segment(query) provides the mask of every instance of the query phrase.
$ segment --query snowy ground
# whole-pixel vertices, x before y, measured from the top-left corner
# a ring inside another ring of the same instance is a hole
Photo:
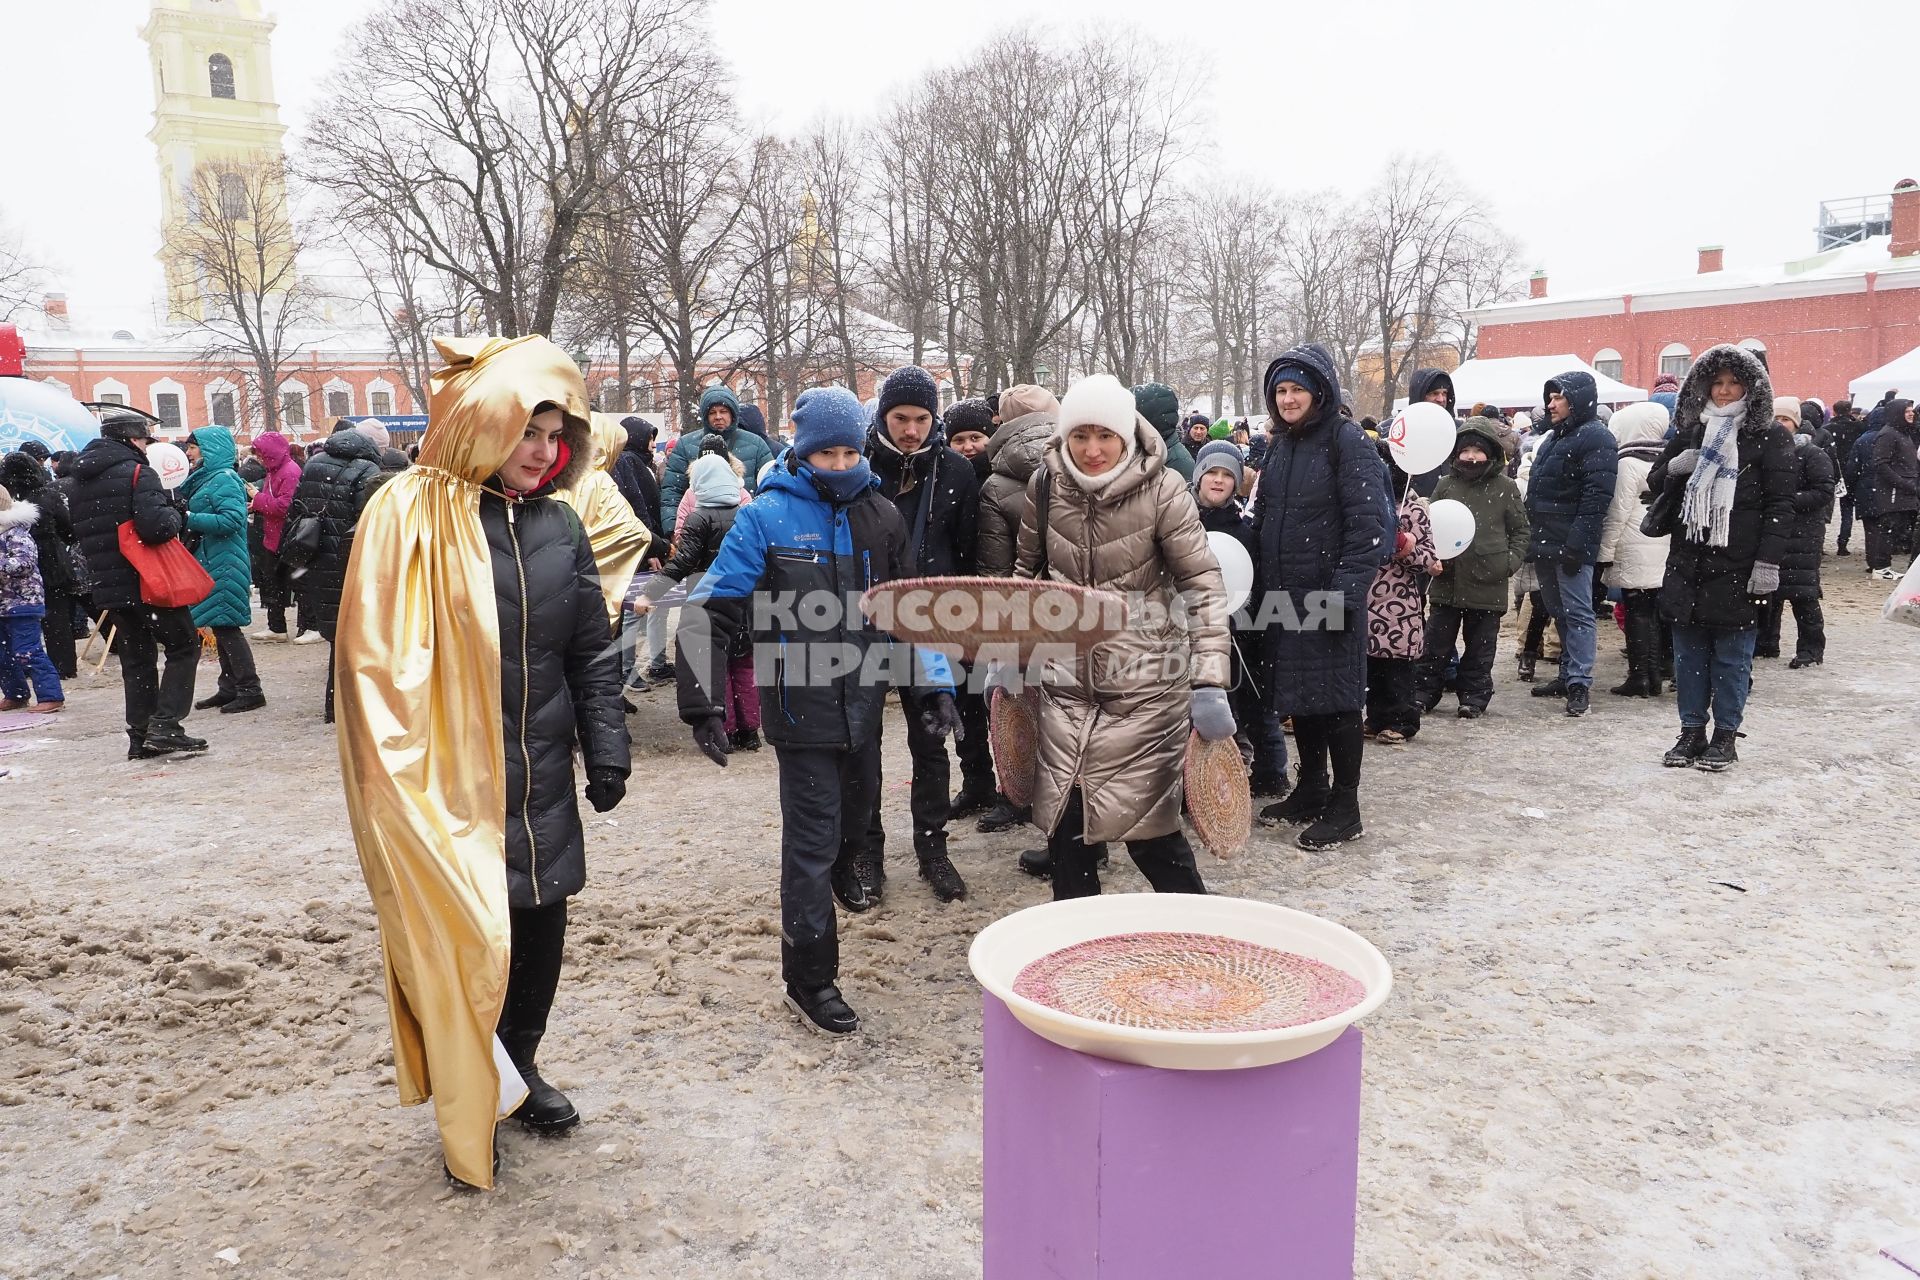
[[[324,647],[261,651],[271,707],[246,717],[194,716],[215,749],[201,760],[124,764],[114,669],[74,690],[65,716],[0,738],[11,869],[0,902],[0,1277],[182,1276],[969,1277],[980,1272],[979,1005],[964,951],[980,926],[1047,893],[1012,867],[1022,836],[956,838],[972,900],[943,909],[898,860],[883,909],[846,921],[844,985],[867,1029],[845,1044],[805,1035],[777,1003],[776,812],[770,752],[716,772],[691,750],[660,693],[633,719],[639,768],[628,803],[591,829],[589,890],[577,901],[567,970],[543,1062],[588,1119],[569,1139],[540,1142],[504,1126],[501,1190],[457,1195],[443,1184],[430,1112],[395,1103],[373,923],[343,819],[331,734],[318,722]],[[1370,936],[1396,966],[1395,996],[1368,1024],[1358,1271],[1364,1277],[1898,1277],[1878,1248],[1920,1236],[1920,892],[1913,883],[1920,633],[1883,625],[1857,559],[1830,562],[1831,664],[1805,673],[1761,663],[1739,770],[1719,778],[1657,765],[1676,728],[1671,703],[1596,697],[1592,716],[1573,723],[1511,681],[1508,643],[1490,717],[1469,725],[1442,709],[1412,747],[1369,751],[1364,842],[1309,858],[1268,832],[1236,863],[1205,866],[1214,889],[1315,910]],[[905,846],[904,751],[890,738],[887,818]],[[1603,631],[1602,687],[1619,679],[1618,634]],[[1111,884],[1143,887],[1129,866]]]

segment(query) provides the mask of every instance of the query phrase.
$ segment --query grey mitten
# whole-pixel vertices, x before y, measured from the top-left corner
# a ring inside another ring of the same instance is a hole
[[[1700,451],[1696,448],[1689,448],[1676,455],[1668,464],[1668,476],[1689,477],[1697,465]]]
[[[1780,589],[1780,569],[1778,565],[1765,562],[1755,562],[1747,588],[1749,594],[1756,596],[1770,596]]]
[[[1190,718],[1193,730],[1205,741],[1212,742],[1233,736],[1236,728],[1227,693],[1219,687],[1193,688],[1190,700]]]

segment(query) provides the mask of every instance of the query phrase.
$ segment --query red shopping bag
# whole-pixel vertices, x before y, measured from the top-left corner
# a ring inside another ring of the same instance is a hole
[[[142,602],[157,608],[191,607],[205,600],[212,592],[214,585],[212,578],[176,536],[158,544],[147,544],[140,539],[133,523],[131,519],[120,524],[117,531],[119,548],[140,579]],[[136,487],[140,468],[136,466],[133,480]]]

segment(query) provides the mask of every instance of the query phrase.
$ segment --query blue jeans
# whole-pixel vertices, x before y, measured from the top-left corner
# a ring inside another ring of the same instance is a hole
[[[64,701],[58,673],[42,642],[42,616],[32,615],[0,617],[0,693],[9,701],[26,701],[30,690],[35,700],[46,704]]]
[[[1677,699],[1682,728],[1706,728],[1710,708],[1714,726],[1717,731],[1734,731],[1739,728],[1751,683],[1751,670],[1758,632],[1757,627],[1734,629],[1675,623],[1672,628]]]
[[[1589,564],[1572,573],[1566,572],[1555,559],[1538,561],[1542,603],[1557,625],[1562,645],[1559,674],[1563,684],[1591,686],[1595,661],[1596,627],[1592,596],[1593,565]]]

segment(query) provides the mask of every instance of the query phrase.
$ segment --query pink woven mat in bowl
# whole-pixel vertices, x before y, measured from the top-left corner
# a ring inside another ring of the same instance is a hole
[[[1365,984],[1343,970],[1309,957],[1222,935],[1183,932],[1136,932],[1104,936],[1056,950],[1024,966],[1013,984],[1014,993],[1058,1011],[1101,1022],[1133,1028],[1214,1033],[1279,1030],[1334,1016],[1359,1004],[1367,995]]]

